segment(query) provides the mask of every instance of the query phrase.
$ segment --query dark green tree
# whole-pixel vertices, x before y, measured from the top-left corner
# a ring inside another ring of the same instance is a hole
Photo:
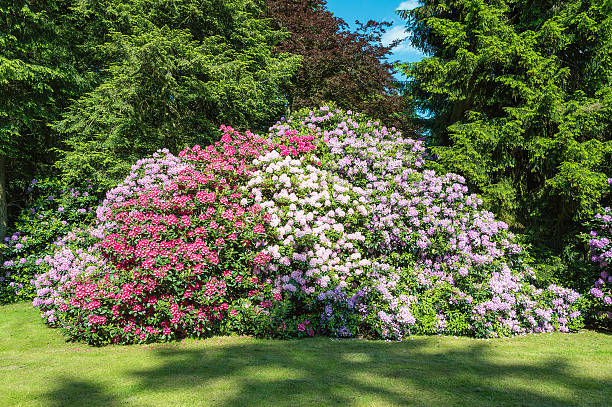
[[[91,89],[98,75],[90,69],[88,62],[79,48],[86,40],[87,31],[74,30],[81,25],[71,9],[75,2],[71,0],[8,0],[0,3],[0,238],[5,235],[7,224],[7,187],[35,174],[54,160],[51,148],[57,145],[57,136],[47,124],[57,119],[70,100]],[[17,198],[14,187],[11,199],[13,205]]]
[[[413,32],[412,43],[431,56],[420,62],[404,65],[404,71],[410,79],[406,92],[413,97],[414,107],[433,114],[427,123],[430,145],[439,158],[436,167],[463,174],[471,186],[477,188],[493,210],[499,213],[516,231],[526,234],[534,245],[566,260],[582,222],[589,217],[600,199],[608,177],[612,175],[612,2],[607,0],[426,0],[415,10],[400,12]]]
[[[103,80],[97,87],[74,102],[54,128],[65,138],[65,145],[58,166],[69,179],[91,179],[102,187],[109,187],[126,175],[134,160],[161,148],[168,148],[175,153],[186,144],[208,144],[218,138],[218,126],[224,123],[237,128],[264,129],[284,113],[287,103],[281,90],[289,82],[299,63],[299,57],[286,54],[273,55],[274,45],[285,35],[273,30],[262,14],[261,3],[249,0],[100,0],[81,3],[78,12],[91,18],[105,40],[93,50],[104,63],[97,67],[104,72]]]

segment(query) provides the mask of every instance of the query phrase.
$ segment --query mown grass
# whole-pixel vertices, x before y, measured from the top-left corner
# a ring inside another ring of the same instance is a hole
[[[488,406],[495,405],[518,406],[610,406],[612,391],[612,335],[588,331],[570,335],[550,334],[486,341],[447,337],[416,337],[400,343],[378,341],[315,339],[288,341],[259,340],[243,337],[224,337],[198,341],[192,340],[168,344],[94,348],[82,344],[66,343],[58,331],[47,328],[40,322],[37,312],[26,303],[0,307],[0,406],[292,406]]]

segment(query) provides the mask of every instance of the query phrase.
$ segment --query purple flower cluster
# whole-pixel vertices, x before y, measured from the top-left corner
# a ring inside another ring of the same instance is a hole
[[[575,303],[579,295],[570,290],[571,295],[555,290],[538,290],[532,283],[534,274],[525,261],[526,254],[516,242],[505,223],[496,221],[493,214],[480,209],[481,199],[468,191],[461,176],[454,174],[439,176],[432,171],[423,170],[425,150],[420,141],[403,138],[399,132],[356,114],[325,108],[319,112],[309,111],[278,123],[269,130],[271,139],[295,130],[300,134],[313,134],[320,140],[319,147],[311,161],[321,160],[320,167],[300,165],[300,176],[311,177],[329,189],[330,203],[325,211],[334,211],[338,205],[343,213],[353,208],[352,224],[366,239],[351,246],[352,256],[367,259],[367,268],[337,260],[327,269],[317,270],[317,281],[324,283],[326,289],[337,284],[345,289],[347,280],[367,295],[361,308],[365,308],[371,325],[382,337],[399,338],[410,332],[468,334],[482,336],[493,336],[557,330],[566,332],[580,325],[580,316]],[[310,208],[301,204],[311,196],[298,185],[287,182],[283,187],[288,195],[294,194],[299,209]],[[350,205],[344,206],[333,184],[349,181]],[[340,246],[331,244],[329,258],[342,257]],[[278,216],[291,222],[295,212],[279,210]],[[316,253],[303,253],[308,260],[318,262]],[[338,219],[333,217],[320,222],[332,226]],[[273,181],[277,173],[275,168],[267,172]],[[275,245],[276,253],[288,249]],[[440,297],[437,303],[422,300]],[[283,206],[274,194],[275,206]],[[338,240],[344,242],[342,235],[337,235]],[[460,309],[462,318],[455,318]]]
[[[610,207],[605,207],[602,212],[595,215],[595,230],[590,231],[590,236],[589,245],[592,250],[591,260],[600,264],[602,268],[608,267],[612,262],[612,212]]]
[[[45,256],[44,260],[48,267],[48,271],[38,274],[33,281],[36,291],[36,296],[33,301],[33,306],[40,308],[42,318],[51,325],[55,324],[56,320],[55,310],[64,303],[63,293],[67,284],[91,274],[104,271],[107,266],[106,260],[102,258],[95,245],[87,246],[90,239],[98,234],[100,230],[92,229],[85,231],[76,229],[54,243],[58,249],[51,255]]]
[[[152,156],[138,160],[131,168],[131,172],[120,185],[108,191],[105,198],[100,206],[96,210],[97,220],[99,224],[105,224],[112,205],[121,203],[132,198],[138,197],[141,192],[149,190],[154,187],[163,187],[173,184],[177,179],[178,174],[187,167],[181,158],[174,156],[166,149],[162,149],[153,154]]]
[[[23,209],[15,225],[17,231],[4,239],[4,247],[0,246],[0,256],[4,259],[0,273],[0,303],[32,299],[35,295],[35,288],[31,282],[36,273],[40,273],[40,267],[44,257],[53,252],[53,241],[58,237],[64,235],[74,228],[91,223],[93,216],[92,207],[96,204],[97,200],[91,184],[84,184],[81,190],[68,187],[60,181],[53,179],[38,180],[34,179],[28,189],[30,205]]]
[[[609,268],[612,264],[612,211],[610,207],[604,207],[600,212],[596,214],[591,224],[592,229],[588,236],[588,240],[591,251],[591,260],[599,265],[602,270],[599,277],[595,282],[590,292],[596,304],[597,317],[612,321],[612,275]],[[612,177],[608,181],[608,185],[612,186]]]

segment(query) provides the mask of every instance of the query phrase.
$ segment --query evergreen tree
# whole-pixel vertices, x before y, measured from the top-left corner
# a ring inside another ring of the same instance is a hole
[[[407,91],[411,96],[415,107],[432,113],[432,119],[427,123],[431,145],[439,158],[438,167],[465,175],[470,185],[481,192],[487,203],[518,231],[527,234],[534,244],[548,253],[568,259],[574,239],[583,221],[589,217],[599,201],[612,170],[612,1],[606,0],[424,0],[417,9],[400,12],[413,32],[413,44],[431,56],[420,62],[405,65],[403,69],[410,79]]]
[[[97,78],[97,74],[91,70],[87,58],[83,55],[79,46],[87,41],[85,36],[92,31],[74,30],[80,25],[71,9],[75,2],[70,0],[14,0],[0,2],[0,239],[5,235],[7,224],[7,187],[32,176],[43,167],[50,164],[54,157],[51,150],[58,143],[57,136],[47,124],[57,119],[70,100],[91,89]],[[13,193],[11,205],[17,200]]]
[[[300,58],[286,54],[273,55],[273,45],[283,38],[281,33],[273,30],[262,14],[261,4],[250,0],[99,0],[81,3],[78,12],[84,16],[89,16],[99,29],[104,41],[93,50],[103,64],[98,67],[104,74],[100,84],[71,105],[54,128],[65,138],[66,145],[58,165],[69,179],[90,178],[104,188],[112,186],[126,174],[134,160],[161,148],[167,148],[175,152],[187,144],[208,144],[216,140],[219,125],[224,123],[239,128],[264,129],[281,115],[287,104],[281,90],[289,81],[297,68]]]

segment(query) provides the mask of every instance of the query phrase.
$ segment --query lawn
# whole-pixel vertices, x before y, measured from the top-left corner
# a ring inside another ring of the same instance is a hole
[[[598,406],[609,405],[612,392],[612,335],[590,331],[570,335],[551,334],[483,341],[466,338],[440,337],[415,337],[401,343],[380,341],[315,339],[286,341],[259,340],[245,337],[224,337],[156,345],[115,346],[94,348],[74,343],[66,343],[58,331],[47,328],[40,322],[36,310],[24,303],[0,307],[0,406],[329,406],[368,406],[447,405],[470,406],[502,405],[513,406],[583,405]]]

